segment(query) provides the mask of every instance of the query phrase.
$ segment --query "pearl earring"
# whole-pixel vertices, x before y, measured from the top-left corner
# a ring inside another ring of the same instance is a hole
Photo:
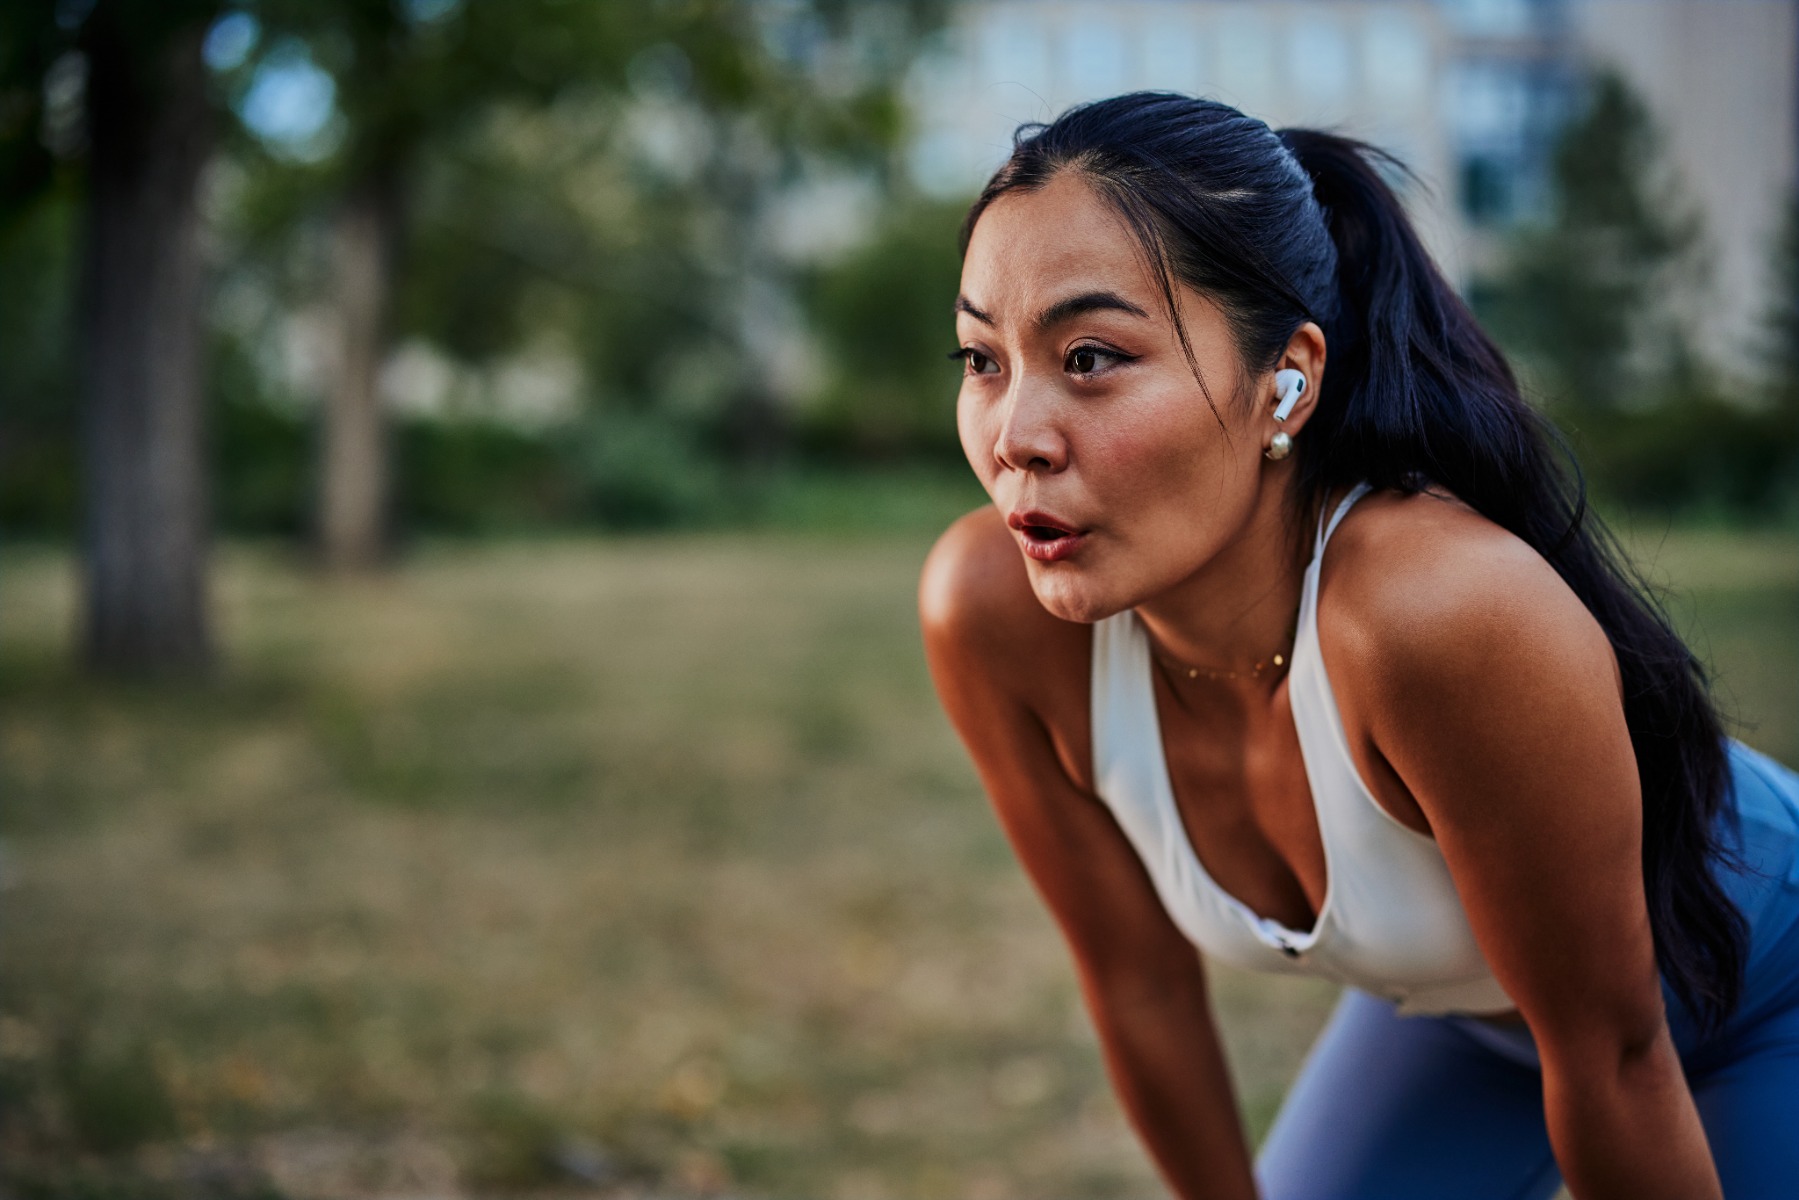
[[[1290,367],[1276,372],[1275,378],[1277,390],[1278,404],[1273,414],[1276,422],[1284,422],[1305,390],[1306,380],[1303,373]],[[1292,446],[1292,437],[1282,429],[1275,433],[1265,454],[1268,459],[1278,461],[1289,456]]]

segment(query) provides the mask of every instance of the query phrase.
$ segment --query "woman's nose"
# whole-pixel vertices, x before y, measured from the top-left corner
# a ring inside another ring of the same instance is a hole
[[[1068,452],[1067,442],[1057,422],[1053,401],[1039,390],[1022,381],[1007,398],[1004,415],[995,446],[995,457],[1003,467],[1021,471],[1054,473],[1066,467]]]

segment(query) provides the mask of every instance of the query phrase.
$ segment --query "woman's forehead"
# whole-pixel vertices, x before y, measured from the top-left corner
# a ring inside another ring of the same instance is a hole
[[[999,321],[1026,321],[1066,293],[1111,292],[1152,313],[1164,308],[1161,294],[1142,248],[1121,216],[1077,171],[1065,170],[1040,189],[1004,193],[983,212],[973,229],[964,261],[962,288],[964,298]]]

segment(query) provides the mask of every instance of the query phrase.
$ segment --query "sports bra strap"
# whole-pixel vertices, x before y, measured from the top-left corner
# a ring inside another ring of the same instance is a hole
[[[1354,504],[1373,489],[1366,481],[1358,484],[1347,493],[1336,507],[1327,522],[1321,517],[1319,529],[1315,539],[1313,559],[1319,558],[1332,534]]]

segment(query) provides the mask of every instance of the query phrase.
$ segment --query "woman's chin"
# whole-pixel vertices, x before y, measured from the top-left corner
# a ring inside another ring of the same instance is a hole
[[[1084,573],[1066,564],[1033,565],[1029,571],[1033,592],[1044,609],[1057,618],[1074,623],[1091,624],[1110,616],[1126,607],[1110,590],[1094,586],[1096,581],[1083,577]]]

